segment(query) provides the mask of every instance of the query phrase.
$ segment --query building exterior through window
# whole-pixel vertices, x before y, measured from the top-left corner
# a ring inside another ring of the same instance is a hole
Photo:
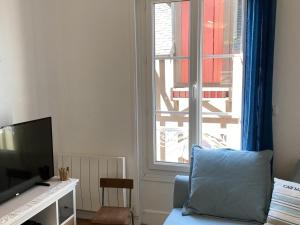
[[[200,145],[207,148],[230,148],[239,149],[241,142],[241,120],[243,73],[243,44],[244,0],[202,0],[202,18],[199,22],[201,42],[197,62],[199,62],[199,88],[195,89],[198,93],[200,118],[196,121],[199,125]],[[153,81],[153,103],[155,162],[189,163],[189,133],[190,117],[194,115],[190,111],[190,98],[194,97],[190,82],[190,66],[191,60],[190,49],[191,5],[190,1],[173,1],[166,3],[153,3],[152,7],[153,39],[152,61],[153,67],[152,75]]]

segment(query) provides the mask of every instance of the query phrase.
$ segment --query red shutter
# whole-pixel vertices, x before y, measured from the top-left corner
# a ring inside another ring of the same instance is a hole
[[[220,54],[224,54],[224,41],[223,43],[224,35],[224,0],[204,0],[204,21],[203,36],[204,40],[203,47],[203,51],[204,55]],[[222,75],[223,59],[203,59],[203,82],[204,84],[220,83],[222,79]]]

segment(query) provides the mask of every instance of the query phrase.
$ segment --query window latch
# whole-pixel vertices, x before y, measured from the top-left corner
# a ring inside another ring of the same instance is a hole
[[[193,100],[196,100],[197,96],[197,91],[198,87],[197,89],[197,83],[196,83],[192,85],[192,96]]]

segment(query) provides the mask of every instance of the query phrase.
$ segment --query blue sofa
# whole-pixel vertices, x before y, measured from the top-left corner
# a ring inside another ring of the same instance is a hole
[[[199,215],[182,216],[182,208],[185,202],[187,201],[188,197],[188,193],[189,177],[187,176],[181,176],[177,175],[175,179],[173,198],[173,208],[170,214],[164,223],[164,225],[247,225],[260,224],[258,223],[253,223],[237,221],[233,220],[214,217],[209,216]]]
[[[189,177],[187,176],[183,176],[177,175],[175,179],[173,198],[173,208],[171,212],[164,223],[164,225],[248,225],[259,224],[261,223],[247,222],[238,221],[222,218],[212,217],[210,216],[198,215],[182,216],[182,208],[184,204],[188,199],[188,195]],[[300,183],[300,160],[297,165],[296,172],[292,181]]]

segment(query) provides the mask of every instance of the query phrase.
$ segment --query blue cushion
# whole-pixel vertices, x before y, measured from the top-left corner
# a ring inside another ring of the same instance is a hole
[[[183,215],[194,213],[251,221],[265,222],[270,201],[272,186],[271,167],[272,151],[268,150],[260,152],[240,151],[226,149],[214,150],[210,150],[202,149],[197,146],[193,146],[191,163],[190,186],[189,198],[183,210]]]
[[[227,219],[214,217],[201,215],[181,216],[181,208],[174,208],[164,223],[164,225],[247,225],[260,224],[258,223],[253,223],[241,221]]]

